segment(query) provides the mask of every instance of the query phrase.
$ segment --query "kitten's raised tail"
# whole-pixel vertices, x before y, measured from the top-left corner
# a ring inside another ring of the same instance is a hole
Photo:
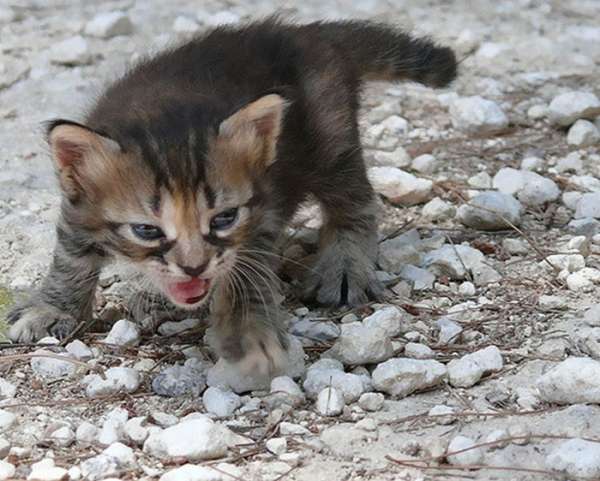
[[[346,21],[344,22],[323,22],[319,24],[321,34],[343,51],[354,64],[362,80],[385,80],[390,81],[411,80],[433,87],[444,87],[454,80],[457,74],[457,61],[452,48],[439,46],[427,38],[414,38],[407,34],[384,24],[361,21]]]

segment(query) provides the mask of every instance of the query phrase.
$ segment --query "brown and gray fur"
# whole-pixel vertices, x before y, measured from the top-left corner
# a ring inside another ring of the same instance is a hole
[[[9,315],[11,339],[28,342],[49,334],[63,338],[78,322],[91,316],[97,279],[103,265],[115,258],[132,263],[162,288],[166,279],[212,278],[209,298],[212,318],[220,345],[220,354],[250,369],[276,370],[283,363],[287,342],[275,300],[277,283],[272,272],[273,244],[299,205],[310,195],[318,199],[326,217],[320,238],[320,257],[304,283],[304,294],[325,305],[360,304],[381,295],[382,289],[374,274],[377,247],[374,194],[366,176],[357,124],[360,85],[367,80],[412,80],[434,87],[445,86],[456,77],[456,62],[453,52],[426,39],[415,39],[386,25],[364,22],[319,22],[306,25],[286,24],[275,18],[239,27],[221,27],[142,63],[108,88],[81,123],[59,120],[50,123],[48,136],[63,195],[56,248],[50,271],[39,291]],[[239,218],[235,226],[225,233],[211,231],[209,219],[225,209],[239,207]],[[158,241],[139,241],[130,230],[132,222],[158,226],[166,236]]]

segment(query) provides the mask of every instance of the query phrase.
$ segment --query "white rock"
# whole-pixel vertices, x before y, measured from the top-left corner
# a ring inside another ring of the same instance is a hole
[[[600,218],[600,192],[596,192],[592,193],[587,193],[583,194],[577,203],[575,212],[574,216],[576,219],[587,218]]]
[[[369,432],[373,432],[377,431],[378,428],[377,423],[374,419],[370,418],[364,418],[356,423],[355,425],[355,429],[361,430]]]
[[[521,214],[522,208],[520,203],[511,196],[500,192],[484,192],[471,199],[470,203],[460,206],[457,212],[457,219],[465,225],[474,228],[484,230],[498,230],[510,228],[510,224],[519,225],[521,221]]]
[[[430,359],[436,356],[432,349],[423,344],[410,342],[406,344],[404,351],[405,356],[410,358],[417,359]]]
[[[492,180],[492,187],[505,194],[511,195],[515,195],[522,189],[525,184],[526,180],[527,171],[523,171],[507,167],[500,169],[495,175]]]
[[[408,264],[401,269],[400,273],[400,277],[411,284],[413,289],[416,291],[432,289],[435,281],[435,275],[425,269],[424,269]]]
[[[576,120],[584,118],[593,118],[600,115],[600,101],[593,93],[576,91],[562,94],[555,97],[549,105],[549,117],[552,122],[562,126],[567,126],[573,124]]]
[[[542,170],[543,166],[543,160],[538,157],[530,156],[524,158],[521,162],[521,170],[526,171],[537,171]]]
[[[75,440],[75,434],[68,426],[64,426],[56,430],[51,433],[50,437],[53,443],[61,447],[67,447],[71,445]]]
[[[474,296],[476,293],[476,288],[474,284],[468,281],[467,281],[460,283],[458,290],[459,294],[469,297]]]
[[[125,437],[132,443],[138,445],[142,445],[147,438],[149,434],[149,429],[143,425],[146,423],[146,416],[139,416],[129,419],[125,424],[123,430]]]
[[[331,387],[327,387],[320,392],[317,398],[316,408],[319,413],[324,416],[337,416],[341,414],[345,405],[344,396],[338,389]]]
[[[344,365],[339,361],[334,359],[328,358],[321,358],[308,367],[308,371],[317,370],[335,370],[339,371],[344,372]]]
[[[305,399],[304,393],[298,384],[291,378],[287,376],[280,376],[272,379],[270,389],[270,395],[267,400],[269,405],[276,406],[284,403],[294,407],[301,405]]]
[[[287,451],[287,439],[282,437],[277,438],[271,438],[264,444],[268,451],[276,455],[281,455]]]
[[[17,390],[16,386],[3,378],[0,377],[0,399],[9,399],[15,396]]]
[[[120,468],[115,458],[102,454],[87,459],[80,464],[81,472],[83,474],[84,478],[93,481],[102,479],[104,480],[114,475],[118,474]]]
[[[84,65],[90,63],[92,58],[89,49],[87,41],[82,36],[78,35],[53,44],[50,50],[49,55],[50,59],[53,63],[67,65]]]
[[[144,444],[143,451],[164,461],[175,459],[185,459],[189,461],[199,461],[218,458],[225,455],[227,451],[227,439],[230,434],[226,428],[205,417],[197,417],[185,420],[158,433],[151,434]]]
[[[101,38],[108,38],[120,35],[129,35],[133,33],[133,25],[129,17],[123,12],[115,11],[113,12],[101,13],[97,15],[85,25],[85,33],[88,35]]]
[[[82,474],[81,469],[77,466],[72,466],[68,471],[68,477],[69,481],[77,481],[81,479],[82,478]]]
[[[17,418],[15,414],[4,409],[0,409],[0,433],[9,432],[12,428],[17,422]]]
[[[7,480],[13,478],[16,472],[16,469],[14,465],[6,461],[0,460],[0,480]]]
[[[428,415],[429,416],[433,417],[435,422],[439,424],[446,425],[451,424],[456,420],[454,416],[455,412],[455,409],[449,406],[443,405],[436,405],[429,410]]]
[[[241,398],[236,394],[229,391],[222,391],[221,389],[214,387],[210,387],[203,393],[203,403],[205,408],[208,412],[220,417],[227,417],[232,415],[236,409],[241,406]]]
[[[452,320],[448,318],[443,317],[434,322],[439,329],[438,342],[441,345],[454,344],[460,339],[460,335],[463,331],[463,328],[458,324]]]
[[[564,173],[571,172],[576,173],[581,172],[583,168],[583,164],[581,156],[579,152],[570,152],[566,157],[559,159],[556,165],[556,170],[560,173]]]
[[[449,382],[454,386],[459,387],[470,387],[477,383],[484,374],[501,370],[503,366],[503,361],[502,356],[499,350],[496,346],[490,346],[474,353],[466,355],[457,360],[453,360],[447,365]]]
[[[30,364],[34,373],[41,378],[46,379],[55,379],[72,376],[77,371],[77,365],[71,361],[58,359],[56,357],[68,359],[70,357],[63,353],[56,353],[43,349],[33,351],[33,354],[41,355],[38,357],[32,357]],[[56,356],[54,357],[44,357],[47,356]]]
[[[589,192],[600,192],[600,179],[597,178],[590,175],[574,175],[569,179],[573,186],[581,190]]]
[[[423,266],[428,268],[438,275],[446,275],[452,279],[462,280],[466,277],[468,272],[481,265],[485,258],[483,254],[478,250],[466,245],[445,245],[440,248],[433,250],[426,255],[423,261]]]
[[[585,147],[594,145],[600,142],[600,132],[596,126],[591,122],[586,120],[580,119],[573,124],[569,130],[567,138],[567,144],[579,147]]]
[[[436,197],[423,206],[422,212],[422,216],[434,222],[447,220],[451,219],[455,216],[456,212],[455,206],[450,203],[443,200],[438,197]]]
[[[122,467],[129,466],[133,466],[135,463],[135,458],[134,451],[129,447],[119,442],[114,442],[103,451],[104,455],[111,457],[117,460],[117,464]]]
[[[193,318],[189,318],[181,321],[176,322],[170,321],[164,322],[158,327],[158,331],[161,335],[166,336],[170,336],[179,334],[185,331],[197,328],[201,325],[201,320]]]
[[[358,401],[358,405],[365,411],[373,412],[381,410],[383,407],[385,399],[384,395],[380,393],[365,393],[360,396]]]
[[[340,335],[340,328],[335,322],[316,322],[305,318],[301,318],[292,323],[290,327],[290,333],[300,338],[307,345],[312,345],[315,343],[325,342],[327,343],[332,341]]]
[[[280,435],[285,436],[305,435],[309,435],[312,433],[308,429],[298,424],[287,422],[281,422],[279,425],[279,431]]]
[[[528,117],[534,120],[542,119],[548,115],[549,110],[547,105],[539,104],[530,107],[527,112]]]
[[[200,27],[198,23],[194,20],[190,18],[183,16],[177,16],[173,23],[173,30],[178,33],[194,33],[198,31]]]
[[[509,436],[507,431],[504,429],[496,429],[489,433],[485,438],[484,443],[495,443],[487,447],[488,450],[493,450],[506,447],[510,442],[505,440]]]
[[[204,372],[204,366],[202,363],[192,362],[195,360],[187,360],[184,365],[176,365],[168,366],[162,370],[152,381],[152,388],[154,392],[162,396],[169,397],[177,397],[185,395],[199,396],[206,386]]]
[[[141,335],[139,327],[134,323],[125,319],[121,319],[114,324],[103,342],[122,346],[134,346],[139,344]]]
[[[478,36],[471,30],[465,28],[458,36],[454,44],[455,48],[457,48],[461,53],[466,54],[471,53],[476,50],[479,46],[480,41]]]
[[[533,206],[538,206],[557,200],[560,195],[560,190],[555,182],[536,173],[532,172],[527,172],[524,176],[525,181],[523,186],[518,192],[517,197],[523,204]]]
[[[421,240],[420,235],[416,229],[412,229],[394,238],[385,240],[379,244],[379,248],[378,263],[384,271],[397,273],[407,264],[419,265],[422,261],[422,256],[420,249]]]
[[[86,376],[82,381],[86,386],[86,393],[88,397],[94,397],[110,395],[120,392],[131,393],[137,390],[141,382],[140,374],[135,369],[124,367],[112,367],[105,371],[105,379],[96,374]]]
[[[76,339],[65,346],[65,350],[75,358],[82,361],[86,361],[91,359],[94,357],[92,352],[90,348],[80,340]]]
[[[374,165],[379,166],[387,166],[391,167],[402,168],[409,167],[411,164],[411,159],[405,149],[399,146],[393,151],[389,152],[379,150],[373,151],[373,160]]]
[[[207,373],[207,385],[226,389],[229,388],[238,394],[254,390],[269,389],[270,385],[270,376],[259,373],[245,374],[239,370],[239,366],[227,362],[223,359],[220,359]],[[305,365],[304,352],[301,341],[294,336],[288,336],[289,343],[287,367],[282,374],[293,378],[297,378],[303,375],[305,370]]]
[[[430,360],[419,360],[404,358],[394,358],[378,365],[372,375],[373,385],[375,389],[397,397],[404,397],[416,391],[430,387],[438,384],[446,377],[447,373],[446,367],[442,364],[436,361]]]
[[[341,324],[341,333],[330,350],[326,351],[326,355],[334,358],[346,364],[353,365],[359,365],[380,362],[390,358],[394,352],[391,340],[384,329],[373,327],[368,327],[360,322]]]
[[[588,308],[584,315],[583,319],[586,324],[590,326],[594,326],[595,327],[600,326],[600,304],[594,304]]]
[[[165,428],[173,426],[179,422],[179,418],[174,415],[162,412],[153,412],[151,415],[153,423],[163,428]]]
[[[570,290],[577,291],[588,291],[593,289],[594,285],[600,283],[600,270],[588,267],[584,267],[578,271],[568,275],[566,279],[567,286]]]
[[[487,189],[492,187],[492,179],[487,172],[483,171],[471,177],[467,181],[467,183],[474,188]]]
[[[346,403],[351,403],[357,400],[364,391],[364,385],[360,376],[353,374],[344,372],[337,369],[310,369],[303,384],[304,389],[308,397],[312,399],[316,399],[319,393],[327,387],[333,387],[339,390],[343,393]]]
[[[55,466],[54,460],[50,458],[45,458],[31,465],[31,471],[27,478],[28,480],[43,481],[62,481],[67,475],[67,470],[63,468]]]
[[[539,378],[536,384],[539,391],[541,399],[548,402],[559,404],[593,403],[600,404],[600,362],[588,358],[578,357],[571,357],[563,361]]]
[[[541,295],[538,300],[539,307],[543,310],[559,310],[566,309],[568,306],[567,300],[565,297],[553,295]]]
[[[218,471],[208,466],[203,466],[188,464],[182,466],[168,471],[160,477],[159,481],[227,481],[234,478],[224,475]]]
[[[424,202],[430,198],[433,185],[432,181],[425,179],[418,178],[409,173],[394,167],[371,167],[368,172],[369,179],[375,191],[385,197],[391,202],[395,204],[410,206]]]
[[[585,258],[580,254],[554,254],[546,257],[547,260],[556,268],[562,271],[575,272],[585,268]],[[547,269],[551,269],[547,262],[541,261],[539,265]]]
[[[492,59],[498,56],[502,53],[511,49],[511,48],[508,44],[495,42],[483,42],[480,46],[476,53],[477,56],[487,59]]]
[[[411,165],[412,169],[422,174],[430,174],[434,172],[438,168],[439,164],[438,160],[434,156],[430,154],[423,154],[413,159]]]
[[[397,115],[391,115],[382,121],[368,128],[365,133],[363,142],[367,147],[372,148],[389,151],[395,150],[399,144],[398,140],[408,132],[408,122],[403,118]]]
[[[562,472],[570,476],[578,478],[596,478],[600,477],[600,444],[582,439],[571,439],[561,443],[556,449],[551,452],[546,459],[546,466],[555,471]]]
[[[262,464],[260,470],[260,475],[259,479],[263,481],[276,481],[281,478],[292,469],[290,465],[284,462],[278,461]]]
[[[498,105],[493,101],[484,99],[479,96],[473,96],[458,99],[451,104],[449,109],[454,127],[468,133],[483,133],[501,130],[508,125],[508,119],[506,115]]]
[[[509,254],[514,255],[526,255],[530,253],[530,248],[528,244],[520,239],[507,238],[502,241],[502,246]]]
[[[77,442],[86,445],[90,445],[96,442],[99,434],[99,429],[94,425],[88,422],[84,421],[78,427],[76,431],[76,438]]]
[[[108,446],[123,439],[125,426],[128,419],[128,413],[125,409],[119,408],[115,408],[104,415],[104,420],[96,441],[103,446]]]
[[[449,455],[447,458],[450,464],[461,466],[482,464],[484,456],[484,452],[482,448],[477,448],[469,449],[477,444],[471,439],[467,437],[459,435],[452,439],[448,446],[448,452],[450,453],[467,449],[469,450],[452,455]]]
[[[21,80],[25,79],[29,73],[31,69],[28,63],[0,53],[0,90],[11,86]],[[2,11],[0,6],[0,16]]]

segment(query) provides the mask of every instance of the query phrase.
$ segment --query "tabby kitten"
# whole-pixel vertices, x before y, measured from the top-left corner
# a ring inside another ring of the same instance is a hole
[[[39,291],[9,314],[11,340],[29,343],[49,334],[62,339],[81,321],[91,317],[98,274],[112,258],[129,262],[144,273],[175,306],[192,310],[210,301],[211,317],[222,356],[247,368],[273,373],[285,363],[287,339],[275,299],[277,283],[272,281],[273,245],[300,204],[311,194],[319,201],[326,218],[320,236],[320,257],[304,283],[304,293],[325,305],[360,304],[381,295],[382,289],[374,274],[377,248],[374,194],[366,175],[357,124],[360,85],[366,80],[412,80],[434,87],[445,86],[456,77],[456,60],[452,51],[424,39],[415,39],[388,26],[359,21],[293,25],[272,19],[239,27],[221,27],[141,63],[107,89],[81,123],[57,119],[49,124],[48,137],[62,192],[61,215],[57,228],[57,242],[51,268]]]

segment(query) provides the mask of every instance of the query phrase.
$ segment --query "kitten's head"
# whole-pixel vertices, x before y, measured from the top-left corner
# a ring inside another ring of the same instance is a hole
[[[71,242],[103,251],[132,263],[178,306],[193,309],[202,304],[217,281],[229,275],[234,265],[246,251],[259,230],[257,226],[268,224],[270,212],[264,207],[268,186],[264,181],[267,170],[276,159],[276,145],[286,104],[281,96],[270,94],[250,103],[211,128],[196,125],[190,116],[183,120],[178,119],[179,127],[171,136],[157,135],[150,129],[130,128],[125,135],[122,130],[108,128],[100,130],[67,121],[56,121],[49,128],[49,141],[57,169],[63,196],[62,210],[64,229],[69,234]]]

